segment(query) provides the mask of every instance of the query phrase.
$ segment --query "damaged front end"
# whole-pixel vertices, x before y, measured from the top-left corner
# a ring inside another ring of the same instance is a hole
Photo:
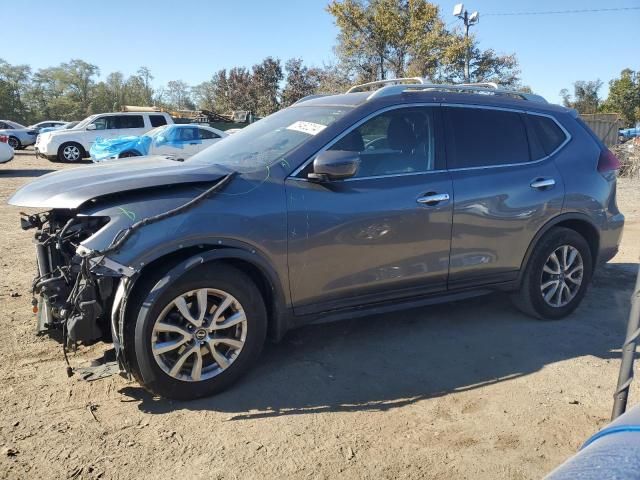
[[[118,364],[122,373],[130,370],[124,355],[124,323],[127,299],[135,281],[140,277],[144,262],[138,262],[137,266],[124,265],[116,259],[134,244],[136,251],[145,249],[139,242],[159,240],[170,231],[158,226],[165,233],[159,233],[152,225],[179,215],[194,207],[229,182],[234,175],[228,174],[217,178],[204,189],[198,188],[195,196],[192,187],[174,188],[173,195],[167,195],[165,190],[140,190],[126,194],[103,195],[100,200],[91,199],[70,208],[60,207],[38,214],[22,214],[21,225],[24,230],[33,230],[37,256],[37,272],[32,289],[34,310],[38,318],[38,332],[61,332],[66,360],[66,349],[79,343],[88,344],[101,340],[113,343]],[[145,206],[136,213],[125,207],[132,202]],[[68,367],[67,371],[71,376],[72,370]],[[147,234],[139,234],[140,229]]]
[[[34,309],[38,315],[38,332],[56,330],[61,331],[65,345],[73,345],[79,342],[86,344],[102,339],[109,340],[112,334],[110,319],[117,288],[121,278],[128,278],[136,272],[129,267],[118,264],[104,255],[100,255],[80,245],[109,222],[109,217],[95,217],[75,215],[66,210],[52,210],[48,212],[32,215],[23,215],[21,225],[24,230],[36,229],[35,240],[37,259],[37,274],[33,283]]]

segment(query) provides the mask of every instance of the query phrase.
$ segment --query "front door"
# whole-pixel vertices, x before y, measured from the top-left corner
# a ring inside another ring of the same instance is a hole
[[[306,179],[312,164],[286,181],[288,216],[288,257],[291,293],[296,313],[303,314],[354,306],[445,290],[448,272],[453,198],[452,183],[448,172],[443,169],[442,146],[438,139],[438,107],[407,107],[387,111],[372,118],[337,140],[329,149],[360,152],[361,162],[357,174],[350,179],[315,183]]]

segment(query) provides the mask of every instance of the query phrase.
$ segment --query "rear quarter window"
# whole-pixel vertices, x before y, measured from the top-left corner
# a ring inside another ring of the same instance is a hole
[[[466,168],[496,166],[523,163],[530,161],[530,155],[525,125],[521,113],[515,112],[480,108],[446,107],[445,112],[445,130],[447,141],[447,160],[448,168]]]
[[[162,115],[151,115],[149,116],[150,122],[152,127],[157,127],[162,126],[167,124],[166,118]]]
[[[553,119],[543,116],[530,114],[526,116],[529,125],[532,138],[531,141],[533,145],[537,143],[545,155],[549,155],[555,151],[563,144],[567,137],[563,130],[557,124]],[[538,153],[534,158],[539,156]]]

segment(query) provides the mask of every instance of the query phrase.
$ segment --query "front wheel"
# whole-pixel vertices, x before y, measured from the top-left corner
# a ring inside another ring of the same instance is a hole
[[[263,298],[252,280],[239,270],[222,264],[205,264],[189,272],[164,288],[158,287],[171,279],[165,276],[138,296],[137,317],[125,330],[126,355],[135,378],[148,390],[163,397],[186,400],[212,395],[226,388],[243,375],[259,355],[266,336],[267,317]]]
[[[561,227],[554,227],[539,242],[535,248],[525,271],[521,290],[513,296],[514,304],[523,312],[539,319],[559,319],[568,315],[578,307],[584,296],[591,278],[592,270],[592,253],[585,238],[573,230]]]
[[[74,143],[66,143],[59,148],[57,157],[59,161],[68,162],[74,162],[82,160],[84,154],[84,150],[82,146],[78,144]]]

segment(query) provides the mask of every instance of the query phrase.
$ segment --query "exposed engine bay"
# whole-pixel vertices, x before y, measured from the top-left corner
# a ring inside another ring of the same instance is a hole
[[[22,214],[21,225],[23,230],[36,229],[34,237],[37,257],[37,273],[32,285],[33,307],[38,316],[38,332],[61,331],[65,358],[67,360],[66,349],[79,343],[90,344],[101,339],[114,343],[116,358],[122,371],[129,371],[121,347],[123,311],[120,306],[125,303],[128,289],[140,271],[115,261],[107,255],[120,250],[134,232],[144,227],[180,214],[191,208],[225,185],[234,175],[229,174],[187,202],[161,213],[145,217],[110,234],[105,232],[112,219],[108,216],[84,215],[73,209],[57,209],[30,215]],[[82,244],[99,233],[109,237],[99,250],[93,250]],[[68,365],[67,371],[70,376],[73,370]]]
[[[72,215],[69,211],[53,210],[49,212],[21,217],[21,225],[24,230],[36,228],[35,239],[38,273],[33,283],[34,307],[39,313],[38,331],[62,330],[64,342],[71,346],[77,342],[89,343],[110,336],[109,323],[108,319],[115,290],[114,286],[122,273],[101,267],[99,257],[94,257],[87,252],[82,256],[81,242],[92,235],[109,221],[106,217],[85,217]]]

